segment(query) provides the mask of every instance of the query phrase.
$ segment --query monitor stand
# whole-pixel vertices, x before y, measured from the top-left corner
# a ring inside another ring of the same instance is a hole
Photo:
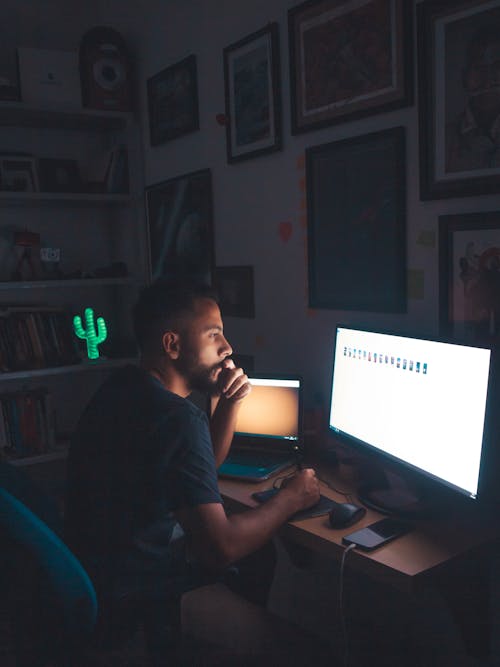
[[[430,507],[423,496],[422,491],[409,483],[406,479],[387,470],[379,470],[375,475],[372,468],[369,475],[370,479],[359,486],[357,494],[361,502],[368,507],[382,513],[407,518],[422,518],[430,515]]]

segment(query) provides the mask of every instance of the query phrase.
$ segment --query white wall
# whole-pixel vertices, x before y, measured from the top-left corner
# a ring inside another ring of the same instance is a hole
[[[150,184],[201,168],[210,167],[213,177],[216,239],[216,261],[218,265],[251,265],[255,266],[256,320],[226,318],[226,329],[236,352],[255,355],[257,369],[301,372],[306,381],[309,399],[318,390],[327,396],[333,331],[337,322],[368,322],[399,331],[438,333],[438,256],[437,239],[438,215],[451,213],[494,210],[500,205],[500,195],[425,202],[419,201],[417,106],[294,136],[290,132],[287,9],[298,4],[296,0],[169,0],[145,0],[141,3],[110,0],[100,3],[101,16],[120,29],[136,50],[141,113],[144,119],[145,179]],[[298,183],[305,172],[296,165],[307,147],[400,125],[407,129],[407,269],[423,272],[424,298],[409,297],[407,315],[391,315],[351,311],[308,310],[307,301],[306,229],[300,223],[303,196]],[[227,165],[224,128],[215,123],[215,115],[224,111],[222,48],[259,29],[271,21],[278,21],[280,28],[284,150],[234,165]],[[193,52],[198,60],[200,131],[152,148],[149,144],[145,90],[147,77]],[[293,237],[285,244],[279,239],[278,224],[289,220],[293,226]],[[422,230],[436,233],[435,247],[427,247],[417,242]]]

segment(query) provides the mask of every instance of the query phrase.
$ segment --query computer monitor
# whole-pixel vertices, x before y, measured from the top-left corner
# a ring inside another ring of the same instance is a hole
[[[301,407],[300,403],[301,395],[301,384],[299,378],[257,377],[250,377],[249,381],[252,387],[250,394],[242,401],[238,414],[235,429],[235,435],[240,438],[246,436],[258,439],[273,439],[284,441],[298,441],[300,430]]]
[[[484,452],[483,441],[490,369],[491,352],[488,348],[392,334],[338,325],[336,333],[329,419],[329,429],[343,441],[370,455],[370,465],[381,463],[389,471],[383,484],[359,488],[363,501],[379,510],[395,513],[418,513],[426,506],[421,496],[408,486],[409,479],[418,485],[418,481],[436,483],[475,500],[479,492],[481,464]]]

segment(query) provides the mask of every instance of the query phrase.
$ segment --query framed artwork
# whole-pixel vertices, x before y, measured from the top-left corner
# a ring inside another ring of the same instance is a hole
[[[359,310],[377,312],[404,312],[406,308],[406,242],[405,219],[406,215],[405,142],[404,127],[390,129],[306,149],[306,174],[307,196],[309,301],[310,307],[343,310]]]
[[[172,178],[146,188],[146,209],[149,247],[150,273],[151,279],[168,278],[191,279],[211,283],[214,258],[212,185],[210,169],[206,169]]]
[[[484,213],[459,214],[439,216],[439,263],[440,307],[440,331],[444,336],[481,344],[500,343],[500,212],[488,212]]]
[[[38,182],[36,164],[36,159],[33,157],[17,155],[4,155],[0,157],[0,190],[14,192],[33,192],[38,190]]]
[[[81,191],[82,185],[79,169],[78,162],[72,159],[39,158],[38,163],[38,168],[40,188],[43,192],[61,193],[65,192],[70,193],[75,193]]]
[[[214,274],[214,285],[218,293],[221,311],[223,316],[229,316],[249,318],[255,318],[254,293],[254,277],[253,266],[225,266],[223,267],[216,267]]]
[[[249,375],[254,372],[255,368],[254,358],[253,355],[245,354],[232,354],[231,356],[236,366],[242,368],[247,375]]]
[[[425,200],[500,192],[500,96],[497,83],[497,73],[500,69],[500,0],[457,0],[451,3],[441,0],[430,2],[426,0],[418,5],[420,162],[420,195]]]
[[[264,28],[223,49],[225,89],[226,141],[228,162],[234,162],[281,149],[282,145],[279,49],[279,35],[277,23],[272,23]]]
[[[0,49],[0,101],[20,101],[20,92],[18,66],[16,47],[10,47],[4,43]]]
[[[309,0],[289,10],[288,15],[290,63],[291,121],[293,134],[409,105],[413,97],[412,2],[397,0],[343,0]]]
[[[150,142],[153,147],[188,133],[199,129],[199,119],[196,56],[191,55],[186,58],[164,69],[147,80],[147,89],[150,135]]]

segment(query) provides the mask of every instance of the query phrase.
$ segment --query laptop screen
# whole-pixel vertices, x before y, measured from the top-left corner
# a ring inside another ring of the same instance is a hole
[[[274,439],[284,441],[299,441],[301,422],[301,384],[298,378],[249,377],[252,387],[252,391],[242,402],[237,419],[235,431],[235,436],[249,436],[253,438]]]

